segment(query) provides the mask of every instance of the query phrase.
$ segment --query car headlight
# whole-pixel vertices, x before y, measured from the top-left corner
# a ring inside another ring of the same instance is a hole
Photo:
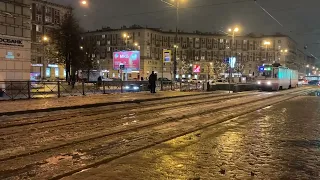
[[[129,89],[130,87],[129,86],[125,86],[124,89]]]
[[[261,81],[257,81],[257,84],[261,84]]]
[[[267,85],[271,85],[271,81],[269,81],[268,80]]]
[[[133,87],[134,90],[138,90],[140,88],[136,86]]]

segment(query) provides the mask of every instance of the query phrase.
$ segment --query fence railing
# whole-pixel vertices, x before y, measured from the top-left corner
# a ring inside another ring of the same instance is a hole
[[[127,92],[132,92],[149,91],[149,85],[148,81],[113,81],[91,82],[78,82],[56,81],[0,81],[0,100],[30,99],[37,98],[61,97],[70,96],[82,96],[94,94],[122,93]],[[170,90],[189,91],[197,90],[198,91],[204,90],[204,83],[192,83],[190,82],[186,83],[174,82],[176,83],[171,82],[157,82],[157,91],[161,90],[166,91]]]

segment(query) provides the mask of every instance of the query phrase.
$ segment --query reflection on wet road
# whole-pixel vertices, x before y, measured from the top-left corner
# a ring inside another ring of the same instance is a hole
[[[315,97],[299,97],[289,101],[271,106],[211,127],[177,138],[147,149],[126,156],[94,168],[93,168],[63,179],[149,179],[260,179],[320,179],[320,105],[320,99]]]

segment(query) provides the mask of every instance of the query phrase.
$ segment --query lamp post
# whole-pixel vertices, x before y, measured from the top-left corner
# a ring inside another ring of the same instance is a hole
[[[239,29],[240,28],[236,27],[233,29],[228,29],[229,32],[232,32],[232,38],[231,53],[231,57],[229,59],[229,93],[231,93],[231,82],[232,72],[231,72],[232,70],[230,62],[232,57],[233,57],[234,54],[233,51],[235,47],[234,44],[235,46],[235,33],[239,31]]]
[[[130,37],[128,34],[124,33],[123,36],[125,38],[126,48],[127,50],[128,46],[128,40]]]
[[[266,46],[266,62],[268,59],[268,51],[267,53],[268,49],[268,46],[272,43],[269,41],[264,41],[264,45]]]
[[[42,37],[43,53],[42,52],[43,58],[42,56],[43,60],[43,66],[42,71],[40,66],[40,78],[44,79],[45,77],[45,70],[47,66],[47,63],[45,63],[45,54],[46,48],[45,50],[46,43],[50,42],[49,41],[49,37],[45,35]]]
[[[288,51],[287,49],[279,51],[284,55],[284,64],[286,67],[286,55]],[[281,63],[280,62],[280,64],[281,64]]]
[[[171,3],[164,0],[162,0],[160,1],[166,4],[176,8],[176,29],[174,41],[174,45],[176,46],[174,49],[173,64],[173,72],[174,80],[176,80],[177,68],[177,48],[176,48],[178,43],[178,34],[179,18],[179,13],[180,1],[184,1],[182,0],[170,0],[172,1]]]

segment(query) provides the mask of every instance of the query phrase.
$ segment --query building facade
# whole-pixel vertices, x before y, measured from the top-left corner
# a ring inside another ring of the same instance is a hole
[[[6,0],[4,1],[0,1],[0,81],[12,81],[29,80],[30,78],[31,49],[31,24],[30,26],[31,12],[30,7],[31,1],[27,0]]]
[[[217,76],[222,72],[217,74],[219,68],[224,73],[227,67],[223,67],[224,60],[229,57],[236,57],[237,61],[237,67],[234,71],[245,75],[254,77],[258,75],[258,67],[264,64],[269,64],[277,62],[287,67],[301,71],[306,71],[303,68],[307,63],[305,54],[297,49],[297,43],[288,36],[279,34],[267,36],[250,34],[245,36],[236,36],[234,42],[232,42],[232,37],[227,35],[204,33],[191,33],[179,32],[178,37],[177,60],[178,64],[177,71],[178,76],[193,78],[202,78],[209,74]],[[157,29],[136,27],[138,28],[129,28],[115,29],[105,28],[97,31],[85,33],[83,37],[84,46],[89,58],[98,62],[98,68],[107,74],[108,77],[115,78],[120,76],[118,71],[113,70],[113,52],[131,49],[132,50],[140,50],[141,56],[140,71],[129,73],[129,79],[141,79],[149,76],[152,71],[162,74],[162,66],[165,77],[172,77],[173,67],[172,63],[166,63],[162,65],[163,51],[163,49],[169,49],[174,51],[174,45],[175,33]],[[200,66],[202,70],[198,73],[193,73],[192,68],[195,64]]]
[[[62,79],[65,77],[65,73],[64,66],[60,64],[56,64],[55,61],[49,58],[46,52],[50,50],[51,51],[50,43],[52,42],[52,38],[50,37],[50,33],[53,29],[58,28],[62,23],[67,15],[71,13],[72,9],[69,7],[57,4],[42,0],[33,0],[31,5],[32,9],[32,27],[31,36],[32,42],[31,46],[32,72],[32,79],[49,79],[53,80],[58,79]]]

